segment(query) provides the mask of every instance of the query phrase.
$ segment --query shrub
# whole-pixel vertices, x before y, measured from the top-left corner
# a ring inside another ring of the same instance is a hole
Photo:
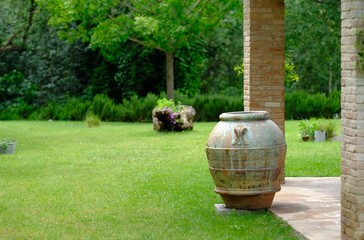
[[[188,105],[192,106],[196,111],[195,121],[202,121],[206,122],[217,121],[219,120],[219,115],[224,112],[229,112],[242,111],[244,110],[243,101],[243,95],[237,96],[229,96],[221,94],[214,94],[208,95],[196,94],[194,97],[190,98],[180,93],[176,94],[176,95],[176,101],[180,102],[184,105]]]
[[[84,117],[87,112],[90,102],[88,101],[83,101],[79,99],[73,98],[69,98],[65,104],[60,108],[59,112],[56,112],[57,115],[55,117],[60,120],[83,121]]]
[[[82,121],[88,110],[100,117],[102,121],[148,122],[152,122],[152,110],[157,104],[157,99],[165,97],[163,93],[158,96],[150,93],[144,98],[134,95],[131,97],[123,100],[121,104],[117,104],[107,96],[101,94],[94,97],[92,101],[73,98],[67,98],[64,103],[52,102],[45,106],[36,109],[31,105],[24,103],[15,103],[0,111],[0,120],[22,119],[45,120],[51,119],[58,120],[75,120]],[[310,94],[303,91],[294,91],[285,95],[285,113],[286,119],[332,118],[340,113],[340,92],[334,92],[327,96],[322,93]],[[176,90],[175,99],[176,102],[181,102],[183,105],[192,106],[196,111],[195,121],[202,121],[206,122],[219,120],[219,115],[224,112],[244,111],[243,95],[221,94],[213,94],[209,95],[197,94],[191,97]]]
[[[84,101],[80,99],[74,98],[68,98],[65,103],[61,103],[51,102],[47,105],[38,109],[34,112],[30,114],[28,118],[34,120],[47,120],[51,119],[56,120],[61,120],[82,121],[86,113],[90,104],[90,101]]]
[[[138,97],[137,95],[134,95],[128,99],[124,99],[121,105],[120,106],[122,113],[122,120],[120,121],[133,122],[151,122],[151,113],[152,109],[145,109],[143,106],[143,99]]]
[[[24,119],[28,118],[30,114],[34,111],[34,107],[24,102],[19,102],[21,103],[15,103],[4,108],[5,109],[0,110],[0,120],[17,120]]]
[[[116,121],[117,119],[116,115],[121,115],[117,112],[119,111],[114,101],[107,96],[102,94],[97,94],[93,99],[91,104],[89,108],[89,111],[91,111],[95,114],[99,116],[102,120],[107,121]]]
[[[329,122],[324,125],[324,129],[326,132],[326,138],[327,140],[331,140],[332,138],[336,136],[336,131],[337,127],[334,122],[330,122],[332,121]]]
[[[100,126],[101,120],[99,117],[99,116],[96,115],[90,111],[88,112],[87,113],[85,118],[86,122],[86,123],[88,127],[96,127]]]
[[[151,114],[151,113],[156,104],[157,100],[158,100],[158,96],[154,94],[148,94],[143,100],[141,110],[143,114],[142,113],[142,117],[139,121],[146,122],[152,121]],[[150,114],[148,114],[149,112]]]
[[[46,120],[53,119],[57,120],[56,117],[58,115],[57,112],[59,112],[61,108],[61,105],[54,103],[49,103],[49,104],[43,107],[41,107],[30,115],[29,119],[34,120]]]
[[[28,80],[24,79],[24,74],[16,70],[14,70],[0,77],[0,111],[8,111],[13,112],[18,110],[12,108],[21,106],[20,105],[24,106],[29,104],[35,96],[35,91],[34,87]],[[22,112],[18,117],[22,118]],[[7,114],[10,115],[12,114]]]
[[[340,92],[334,92],[327,96],[322,93],[311,94],[303,91],[295,91],[291,93],[286,93],[285,98],[285,115],[286,119],[298,119],[321,118],[333,118],[335,115],[340,113]]]

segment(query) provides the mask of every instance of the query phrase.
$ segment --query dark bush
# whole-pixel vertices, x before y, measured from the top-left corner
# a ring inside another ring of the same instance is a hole
[[[337,91],[332,93],[328,96],[322,93],[310,94],[304,91],[297,91],[285,94],[285,119],[298,119],[321,118],[333,118],[335,115],[340,113],[340,92]]]
[[[51,103],[34,111],[34,107],[26,104],[17,104],[9,106],[0,113],[0,120],[21,119],[48,120],[48,119],[61,120],[75,120],[79,121],[84,120],[86,114],[89,110],[105,121],[138,122],[152,122],[152,110],[157,104],[157,99],[165,97],[164,93],[159,96],[150,93],[146,97],[142,98],[135,95],[117,104],[111,99],[105,95],[97,95],[90,101],[73,98],[68,98],[66,102],[62,103]],[[312,94],[302,91],[297,91],[285,94],[285,113],[286,119],[332,118],[336,115],[340,113],[340,92],[334,92],[327,96],[321,93]],[[175,101],[185,105],[193,106],[196,111],[195,121],[202,121],[206,122],[213,121],[219,121],[219,115],[224,112],[244,111],[243,96],[236,96],[219,94],[205,95],[197,94],[193,97],[190,97],[177,91],[175,95]]]
[[[90,111],[97,115],[104,121],[118,121],[117,116],[121,115],[120,114],[120,109],[118,109],[118,107],[114,102],[114,101],[107,96],[102,94],[97,94],[93,99],[90,107],[89,108]]]
[[[189,98],[186,96],[179,93],[176,96],[176,102],[180,101],[182,104],[187,105],[193,106],[196,111],[195,121],[202,121],[206,122],[213,121],[218,121],[220,113],[226,112],[243,111],[244,108],[243,103],[243,96],[228,96],[220,94],[205,95],[197,94],[193,98]]]
[[[88,109],[90,105],[90,101],[83,101],[79,99],[73,98],[68,98],[66,102],[62,104],[63,103],[58,103],[52,102],[45,106],[40,108],[36,111],[31,114],[28,118],[34,120],[50,120],[48,119],[57,120],[64,120],[81,121],[83,120]]]

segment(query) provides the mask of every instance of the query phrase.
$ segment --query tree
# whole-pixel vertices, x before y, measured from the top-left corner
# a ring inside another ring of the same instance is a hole
[[[243,7],[239,7],[229,12],[219,26],[213,31],[212,35],[208,38],[206,46],[207,64],[206,62],[207,68],[203,77],[203,81],[201,85],[201,92],[211,92],[215,93],[224,91],[225,92],[229,89],[242,94],[243,90],[243,77],[238,75],[234,70],[236,66],[243,62],[243,45],[244,41],[243,30]],[[228,92],[231,96],[231,91]]]
[[[18,1],[3,0],[0,10],[0,52],[17,51],[22,51],[26,47],[26,43],[28,39],[29,33],[32,26],[34,17],[37,7],[35,0],[16,0]]]
[[[160,50],[165,54],[166,62],[166,77],[167,97],[172,99],[174,94],[174,60],[176,51],[184,47],[187,47],[196,42],[201,40],[215,29],[228,12],[240,7],[240,0],[153,0],[55,0],[51,1],[43,0],[36,0],[41,4],[48,9],[51,15],[50,23],[57,27],[60,36],[70,41],[78,39],[89,43],[92,48],[99,48],[102,54],[110,60],[115,60],[116,53],[121,50],[121,43],[129,40],[147,47]]]
[[[324,92],[329,93],[340,86],[340,1],[336,0],[288,0],[286,3],[286,53],[290,55],[293,63],[296,67],[297,72],[300,78],[298,84],[298,88],[312,92]]]

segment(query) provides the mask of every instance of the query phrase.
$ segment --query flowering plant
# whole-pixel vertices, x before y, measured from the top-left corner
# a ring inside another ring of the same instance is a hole
[[[187,106],[183,105],[179,102],[175,104],[174,100],[168,100],[165,98],[163,98],[158,100],[156,108],[153,111],[153,120],[154,128],[155,130],[164,131],[180,131],[184,130],[183,127],[184,123],[183,122],[182,116],[185,109],[187,109]]]
[[[176,130],[180,127],[178,127],[179,123],[181,123],[181,119],[180,112],[186,107],[183,105],[179,102],[176,104],[175,104],[174,100],[171,99],[169,100],[165,98],[161,98],[163,99],[159,99],[157,103],[157,109],[161,110],[165,110],[165,112],[167,115],[167,120],[170,126],[165,126],[167,130]]]

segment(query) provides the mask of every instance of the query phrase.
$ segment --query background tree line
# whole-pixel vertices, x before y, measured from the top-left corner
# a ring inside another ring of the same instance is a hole
[[[168,73],[166,52],[173,53],[174,88],[186,96],[221,94],[227,96],[235,96],[242,100],[242,77],[233,69],[243,62],[243,0],[212,1],[211,4],[220,4],[218,8],[201,0],[187,1],[173,0],[160,2],[109,0],[105,1],[89,0],[56,0],[52,1],[34,0],[3,0],[0,9],[0,113],[16,108],[21,117],[28,117],[36,109],[55,103],[64,104],[72,97],[82,101],[92,101],[96,95],[101,94],[120,104],[133,96],[144,97],[149,93],[157,95],[165,91]],[[286,79],[286,92],[301,91],[314,94],[321,93],[328,95],[340,89],[340,0],[286,0],[286,76],[294,76]]]

